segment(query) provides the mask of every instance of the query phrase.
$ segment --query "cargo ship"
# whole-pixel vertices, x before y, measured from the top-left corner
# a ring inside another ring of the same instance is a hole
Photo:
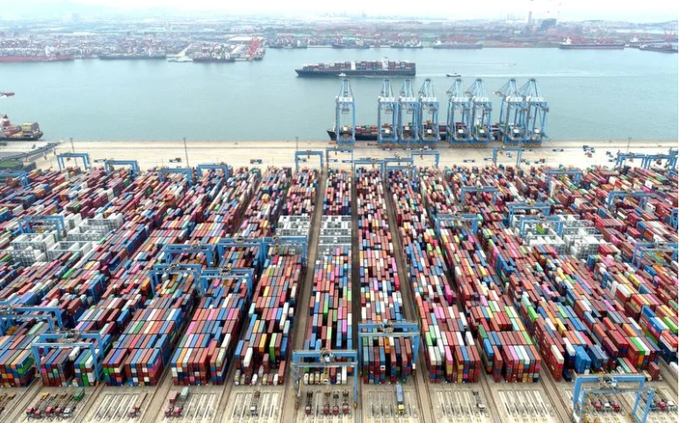
[[[16,54],[4,52],[0,52],[0,63],[15,62],[49,62],[72,61],[76,59],[75,55],[68,55],[52,54],[48,55],[42,54]]]
[[[108,54],[98,55],[99,60],[165,60],[168,56],[165,54],[126,54]]]
[[[378,129],[377,125],[357,125],[355,128],[355,137],[356,141],[377,141],[378,137]],[[444,141],[446,138],[447,129],[446,125],[439,125],[440,140]],[[337,133],[336,129],[328,129],[327,132],[331,140],[336,141],[337,139]],[[349,132],[349,127],[346,127],[345,130]],[[385,128],[389,129],[388,127]]]
[[[349,77],[354,76],[378,76],[382,77],[393,76],[416,76],[416,64],[412,62],[402,61],[391,61],[384,59],[381,61],[351,61],[330,63],[308,64],[299,69],[295,69],[298,76],[309,77],[336,77],[343,74]]]
[[[38,140],[44,135],[37,122],[30,122],[20,125],[12,125],[7,115],[3,115],[0,121],[0,140],[34,141]]]
[[[439,41],[432,45],[432,48],[437,49],[481,49],[484,47],[482,43],[460,43],[456,42],[448,43],[449,42],[443,43]]]
[[[611,50],[624,49],[625,44],[621,43],[612,43],[608,42],[604,43],[595,42],[591,43],[590,42],[584,43],[573,43],[571,39],[567,38],[564,42],[560,43],[559,48],[562,49],[586,49],[607,50]]]
[[[678,45],[668,44],[647,44],[639,46],[639,49],[643,51],[648,51],[664,53],[678,53]]]
[[[235,57],[228,54],[198,54],[191,57],[194,63],[232,63],[236,61]]]

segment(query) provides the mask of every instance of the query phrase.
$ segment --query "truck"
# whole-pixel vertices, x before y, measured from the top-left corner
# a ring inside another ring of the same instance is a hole
[[[403,415],[405,414],[405,410],[404,397],[403,387],[401,384],[397,384],[396,387],[396,394],[397,414],[399,415]]]

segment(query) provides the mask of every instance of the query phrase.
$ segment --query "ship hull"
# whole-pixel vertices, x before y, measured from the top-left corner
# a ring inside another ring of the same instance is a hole
[[[210,59],[194,58],[193,61],[195,63],[234,63],[236,60],[234,58],[228,59]]]
[[[75,60],[75,56],[67,55],[58,55],[56,56],[0,56],[0,63],[10,63],[33,62],[52,62],[67,61],[71,61]]]
[[[377,141],[377,134],[358,134],[358,132],[355,136],[356,141]],[[326,130],[331,140],[336,141],[337,137],[336,131],[332,130]],[[440,140],[442,141],[446,140],[446,132],[440,132]]]
[[[159,56],[98,56],[100,60],[164,60],[168,57],[166,55],[163,55]]]
[[[600,45],[578,44],[573,44],[567,45],[561,44],[558,48],[565,50],[624,50],[624,44]]]
[[[23,135],[20,137],[5,137],[4,135],[0,135],[0,140],[3,141],[36,141],[42,138],[43,134],[44,133],[40,132],[39,133],[31,135]]]
[[[349,77],[354,76],[374,77],[397,76],[415,76],[416,74],[415,70],[411,71],[378,71],[356,70],[344,70],[312,71],[305,71],[301,69],[296,69],[297,76],[306,77],[338,77],[341,73]]]
[[[432,49],[448,49],[467,50],[472,50],[483,49],[483,45],[433,45]]]

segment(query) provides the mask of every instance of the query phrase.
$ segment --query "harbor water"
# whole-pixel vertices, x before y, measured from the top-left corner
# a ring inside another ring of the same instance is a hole
[[[477,76],[483,78],[488,95],[494,103],[493,120],[498,120],[501,99],[494,94],[511,76],[521,85],[533,76],[550,107],[546,131],[552,139],[579,140],[635,139],[642,140],[678,139],[678,56],[673,54],[662,54],[631,49],[602,51],[545,49],[419,50],[373,49],[365,50],[310,49],[301,50],[268,50],[262,62],[212,63],[170,63],[163,61],[106,61],[94,60],[47,63],[1,63],[0,70],[2,89],[17,94],[0,102],[0,112],[8,114],[14,123],[38,121],[49,140],[74,138],[80,140],[176,140],[186,136],[188,140],[317,140],[328,139],[325,130],[331,127],[334,119],[334,100],[340,85],[338,78],[297,78],[294,69],[308,63],[354,60],[409,60],[417,63],[416,90],[427,77],[432,79],[440,104],[439,120],[446,120],[446,91],[453,81],[445,73],[459,72],[467,88]],[[356,105],[357,124],[375,124],[381,78],[353,78],[352,84]],[[402,79],[394,78],[392,87],[398,91]]]

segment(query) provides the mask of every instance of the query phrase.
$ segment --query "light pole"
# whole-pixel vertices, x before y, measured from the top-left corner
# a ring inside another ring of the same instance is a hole
[[[298,150],[298,141],[299,137],[297,136],[295,137],[296,145],[296,153]]]
[[[186,137],[183,137],[184,146],[185,152],[186,163],[187,167],[190,167],[189,164],[188,152],[187,145]]]
[[[630,145],[632,137],[628,137],[627,153],[628,154],[630,149]]]
[[[76,153],[75,152],[74,146],[73,139],[72,137],[68,138],[70,139],[70,141],[72,148],[72,153]]]

